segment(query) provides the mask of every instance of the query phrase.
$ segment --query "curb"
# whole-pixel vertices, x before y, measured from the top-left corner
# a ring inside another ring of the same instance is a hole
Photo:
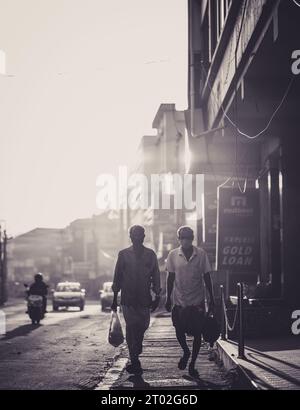
[[[239,385],[237,389],[242,390],[261,390],[242,365],[239,360],[237,356],[237,351],[234,344],[231,344],[230,342],[219,339],[216,343],[217,349],[217,353],[219,358],[222,362],[225,368],[228,373],[232,373],[233,378],[237,378],[234,382],[238,379],[239,381]]]
[[[118,380],[128,361],[128,359],[126,358],[118,357],[109,370],[108,370],[103,379],[97,386],[94,390],[111,390],[112,387],[114,383]]]

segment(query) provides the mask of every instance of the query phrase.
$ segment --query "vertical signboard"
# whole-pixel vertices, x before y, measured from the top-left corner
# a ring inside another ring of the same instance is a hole
[[[222,176],[205,174],[204,177],[204,189],[202,202],[203,210],[202,212],[203,216],[203,247],[206,251],[213,269],[215,268],[216,258],[216,235],[217,213],[217,186],[224,182],[227,179]]]
[[[249,273],[258,272],[260,265],[260,261],[259,198],[257,189],[247,189],[246,193],[241,193],[239,189],[228,187],[218,188],[217,232],[217,270],[224,270],[239,273]]]

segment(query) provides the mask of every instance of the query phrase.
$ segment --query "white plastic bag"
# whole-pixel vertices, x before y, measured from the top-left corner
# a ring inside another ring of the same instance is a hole
[[[112,346],[117,347],[123,343],[124,341],[124,337],[120,320],[117,312],[113,311],[111,313],[111,317],[109,330],[108,341]]]

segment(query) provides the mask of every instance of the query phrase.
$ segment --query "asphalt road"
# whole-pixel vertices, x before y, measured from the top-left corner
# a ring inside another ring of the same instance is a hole
[[[92,389],[101,381],[106,371],[111,365],[114,355],[119,351],[107,343],[107,338],[110,316],[109,312],[101,312],[99,302],[86,303],[85,311],[81,312],[76,308],[71,308],[57,312],[49,312],[39,326],[32,326],[29,318],[25,311],[25,303],[5,308],[6,318],[6,336],[0,336],[0,389],[29,389],[38,390],[53,389],[57,390]]]

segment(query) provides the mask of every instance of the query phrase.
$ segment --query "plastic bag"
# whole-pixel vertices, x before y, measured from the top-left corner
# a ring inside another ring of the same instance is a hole
[[[219,337],[220,335],[220,327],[215,317],[211,316],[207,316],[204,323],[203,332],[203,337],[204,341],[210,343],[211,345],[214,344]]]
[[[124,342],[124,337],[120,320],[117,312],[113,311],[112,310],[111,317],[110,326],[109,330],[108,341],[112,346],[117,347],[120,345]]]

